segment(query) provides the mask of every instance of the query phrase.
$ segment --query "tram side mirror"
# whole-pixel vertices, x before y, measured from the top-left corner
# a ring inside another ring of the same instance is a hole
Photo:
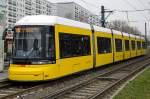
[[[33,49],[36,50],[38,50],[38,39],[34,39],[33,45]]]

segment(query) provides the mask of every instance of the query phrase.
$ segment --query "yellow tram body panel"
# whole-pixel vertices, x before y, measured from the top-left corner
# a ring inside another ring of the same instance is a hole
[[[72,58],[60,59],[60,76],[64,76],[75,73],[82,71],[87,70],[92,68],[92,57],[90,56],[85,56],[81,57],[76,57]]]
[[[9,78],[10,80],[19,81],[40,81],[50,79],[54,79],[58,77],[59,77],[60,73],[59,72],[59,66],[55,64],[51,64],[39,65],[21,65],[11,64],[9,70]]]
[[[59,65],[57,64],[53,64],[37,65],[19,65],[11,64],[10,68],[9,69],[9,78],[10,80],[19,81],[38,81],[54,79],[71,74],[81,71],[82,71],[92,68],[92,57],[88,56],[89,57],[86,57],[82,56],[84,57],[74,58],[70,58],[62,60],[58,60],[57,63],[61,63]]]
[[[91,55],[85,56],[83,56],[73,57],[60,59],[59,53],[60,55],[59,48],[59,42],[56,43],[56,59],[59,59],[59,63],[58,63],[60,66],[60,76],[63,76],[78,72],[83,71],[89,69],[91,69],[93,66],[93,50],[92,45],[91,41],[92,42],[92,39],[89,40],[91,40],[90,42],[91,46]],[[58,24],[54,26],[56,27],[56,28],[55,32],[57,40],[59,37],[59,33],[67,33],[72,34],[87,35],[91,37],[89,38],[93,37],[92,36],[91,30],[78,28],[74,27],[68,26]],[[58,39],[57,41],[59,41]]]
[[[144,47],[145,45],[145,40],[143,39],[141,40],[142,46],[142,55],[145,55],[146,53],[146,48]]]
[[[122,47],[122,51],[118,52],[116,52],[116,48],[115,39],[121,39],[122,41],[122,46],[123,44],[123,40],[122,35],[120,35],[114,34],[114,62],[120,61],[123,60],[123,53],[124,55],[123,49],[123,45]]]
[[[144,49],[143,45],[144,41],[145,40],[141,39],[141,46],[142,44],[141,51],[142,49],[141,54],[144,55]]]
[[[142,43],[142,39],[140,39],[141,47],[140,51],[141,49],[140,54],[141,57],[143,54],[143,48]]]
[[[139,50],[138,46],[138,42],[140,42],[140,47],[141,45],[141,41],[138,37],[136,40],[136,56],[141,56],[142,54],[142,49],[141,46]]]
[[[95,38],[96,52],[96,66],[94,67],[98,67],[108,64],[113,63],[113,51],[110,52],[112,53],[108,53],[100,54],[98,52],[97,39],[97,37],[103,37],[111,39],[111,47],[112,47],[112,34],[103,32],[95,32]],[[112,48],[111,48],[111,49],[112,49]]]
[[[124,51],[124,59],[129,59],[131,57],[131,53],[130,49],[131,51],[130,40],[129,37],[125,36],[124,37],[123,39],[125,39],[123,40],[124,44],[123,43]],[[125,49],[125,40],[128,40],[129,40],[129,50],[127,52]]]
[[[132,47],[132,41],[134,41],[136,45],[135,37],[134,39],[134,37],[130,37],[130,41],[131,49],[131,55],[132,59],[134,57],[136,57],[136,46],[134,50]]]

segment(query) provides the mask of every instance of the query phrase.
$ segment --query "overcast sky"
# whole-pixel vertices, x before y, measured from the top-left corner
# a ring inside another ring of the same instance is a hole
[[[99,15],[100,13],[100,9],[101,5],[104,5],[106,9],[115,10],[135,10],[150,9],[150,0],[48,0],[51,2],[56,2],[54,3],[58,2],[73,1],[79,4],[95,14]],[[137,26],[141,32],[143,32],[144,35],[144,24],[146,21],[148,25],[147,26],[149,34],[150,36],[150,10],[148,11],[133,12],[129,12],[128,15],[129,17],[129,21],[132,21],[128,23],[133,26]],[[127,18],[127,14],[124,12],[120,12],[116,11],[107,19],[109,20],[113,20],[118,19],[128,21]]]

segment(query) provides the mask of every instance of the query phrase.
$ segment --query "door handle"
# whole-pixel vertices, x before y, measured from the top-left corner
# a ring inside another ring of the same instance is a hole
[[[86,63],[91,63],[91,61],[86,61]]]
[[[75,63],[77,64],[72,64],[75,65],[79,65],[81,63]]]

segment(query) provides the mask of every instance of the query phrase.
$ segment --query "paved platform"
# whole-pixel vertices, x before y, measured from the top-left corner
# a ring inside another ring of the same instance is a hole
[[[8,76],[8,72],[6,71],[2,72],[0,72],[0,82],[6,80],[7,80]]]
[[[0,72],[0,82],[1,82],[8,79],[8,71],[9,65],[9,61],[5,61],[4,64],[4,71],[2,72]]]

